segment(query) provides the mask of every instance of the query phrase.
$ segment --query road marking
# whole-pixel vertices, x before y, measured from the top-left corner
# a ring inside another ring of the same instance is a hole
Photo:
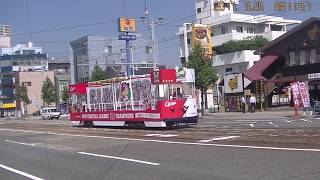
[[[243,122],[238,121],[240,122],[229,121],[231,122],[225,121],[223,122],[205,122],[203,123],[210,124],[238,124]],[[256,123],[258,122],[253,122],[249,121],[248,124],[249,122],[252,123]],[[245,122],[247,122],[246,120]]]
[[[197,142],[207,142],[216,141],[229,139],[233,139],[238,137],[240,136],[228,136],[224,137],[214,138],[206,140],[201,140]]]
[[[315,118],[318,120],[320,120],[320,118]]]
[[[287,123],[291,123],[291,121],[290,120],[286,120]]]
[[[17,141],[6,140],[4,141],[9,142],[22,145],[32,146],[36,146],[36,144],[28,143],[17,142]]]
[[[145,161],[133,159],[119,157],[113,156],[103,155],[90,153],[82,152],[77,152],[80,154],[92,156],[107,158],[112,159],[127,161],[139,163],[151,165],[157,166],[161,164],[160,163],[156,163]]]
[[[280,127],[276,125],[272,122],[269,122],[269,124],[274,126],[275,127]]]
[[[147,134],[143,136],[152,137],[175,137],[179,135],[167,134]]]
[[[293,148],[288,148],[284,147],[282,148],[278,147],[266,146],[248,146],[242,145],[222,144],[214,144],[202,143],[188,142],[170,141],[160,140],[144,139],[126,138],[107,136],[100,136],[86,135],[72,134],[56,133],[56,135],[63,136],[77,137],[94,138],[108,139],[117,140],[133,141],[144,142],[163,143],[168,144],[190,145],[205,146],[223,147],[238,148],[256,149],[275,150],[294,151],[299,151],[316,152],[320,152],[320,149],[313,149]],[[10,131],[23,131],[25,130],[20,130],[10,129]],[[49,133],[47,132],[37,132],[40,133]],[[0,129],[1,130],[9,130],[7,129]],[[246,129],[249,130],[251,129]]]
[[[254,127],[254,124],[248,124],[252,127]]]
[[[303,121],[308,122],[308,120],[304,119],[300,119]]]
[[[2,168],[15,173],[31,179],[36,180],[43,180],[43,179],[32,175],[18,170],[4,165],[0,164],[0,168]]]
[[[38,143],[26,143],[14,141],[8,140],[4,140],[7,142],[9,142],[17,144],[29,146],[35,147],[50,148],[48,149],[63,150],[61,151],[68,150],[74,150],[74,148],[69,147],[65,146],[55,145],[48,144]]]

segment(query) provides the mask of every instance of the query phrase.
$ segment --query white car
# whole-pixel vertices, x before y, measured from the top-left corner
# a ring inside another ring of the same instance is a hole
[[[40,114],[41,112],[41,117],[44,119],[55,119],[53,118],[59,119],[60,117],[60,112],[57,108],[51,107],[45,107],[47,108],[42,108]]]

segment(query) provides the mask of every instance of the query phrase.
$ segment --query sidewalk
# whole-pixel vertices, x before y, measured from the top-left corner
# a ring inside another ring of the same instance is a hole
[[[268,111],[263,111],[261,112],[258,108],[255,113],[245,112],[247,113],[239,112],[216,112],[212,113],[206,112],[204,116],[200,117],[202,118],[206,118],[207,117],[211,119],[211,118],[224,119],[258,119],[277,118],[282,118],[295,117],[295,115],[294,111],[292,107],[278,107],[276,108],[270,108],[266,110]],[[309,117],[314,115],[308,113],[306,113],[301,110],[298,111],[298,116],[296,117]]]

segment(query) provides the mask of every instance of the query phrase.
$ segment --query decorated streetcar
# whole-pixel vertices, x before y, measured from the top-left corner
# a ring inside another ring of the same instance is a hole
[[[195,80],[194,75],[194,69],[185,69],[178,72],[174,69],[161,69],[146,75],[115,78],[93,82],[71,85],[69,87],[69,92],[72,96],[72,105],[69,106],[70,120],[73,125],[98,126],[133,126],[140,125],[146,127],[164,127],[178,125],[182,123],[191,124],[197,123],[197,106],[196,93],[194,85]]]

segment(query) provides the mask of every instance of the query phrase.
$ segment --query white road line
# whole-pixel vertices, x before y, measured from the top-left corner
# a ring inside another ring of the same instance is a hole
[[[92,138],[110,139],[117,140],[133,141],[144,142],[149,142],[158,143],[171,144],[188,145],[207,146],[222,147],[239,148],[256,149],[275,150],[293,151],[297,151],[316,152],[320,152],[320,149],[312,149],[294,148],[290,148],[282,147],[284,148],[265,146],[246,146],[242,145],[222,144],[211,144],[205,143],[185,142],[173,141],[157,140],[145,139],[125,138],[118,137],[104,136],[82,135],[72,134],[65,134],[61,133],[61,134],[56,133],[56,135],[63,136],[77,137]],[[18,130],[10,129],[10,131],[24,131],[22,130]],[[40,132],[43,133],[48,133],[46,132]],[[0,129],[0,130],[4,130],[5,129]]]
[[[315,118],[318,120],[320,120],[320,118]]]
[[[206,140],[201,140],[197,142],[207,142],[216,141],[229,139],[233,139],[238,137],[240,136],[225,136],[227,137],[222,137],[214,138]]]
[[[37,144],[27,143],[18,142],[16,141],[6,140],[4,141],[9,142],[17,144],[30,146],[34,146]]]
[[[2,168],[15,173],[25,177],[29,178],[33,180],[43,180],[43,179],[32,175],[18,170],[4,165],[0,164],[0,168]]]
[[[145,161],[133,159],[119,157],[113,156],[103,155],[90,153],[82,152],[77,152],[80,154],[92,156],[107,158],[112,159],[127,161],[139,163],[151,165],[157,166],[161,164],[160,163],[156,163]]]
[[[254,127],[254,124],[248,124],[252,127]]]
[[[308,122],[308,120],[304,119],[300,119],[303,121]]]
[[[222,122],[205,122],[203,123],[210,124],[239,124],[244,122],[237,122],[231,121],[229,122],[226,121]],[[252,123],[256,123],[258,122],[253,122],[249,121],[248,124],[249,122]]]
[[[276,125],[272,122],[269,122],[269,124],[274,126],[275,127],[280,127]]]
[[[291,123],[291,121],[290,120],[286,120],[287,123]]]
[[[147,134],[143,136],[152,137],[175,137],[179,135],[169,134]]]

